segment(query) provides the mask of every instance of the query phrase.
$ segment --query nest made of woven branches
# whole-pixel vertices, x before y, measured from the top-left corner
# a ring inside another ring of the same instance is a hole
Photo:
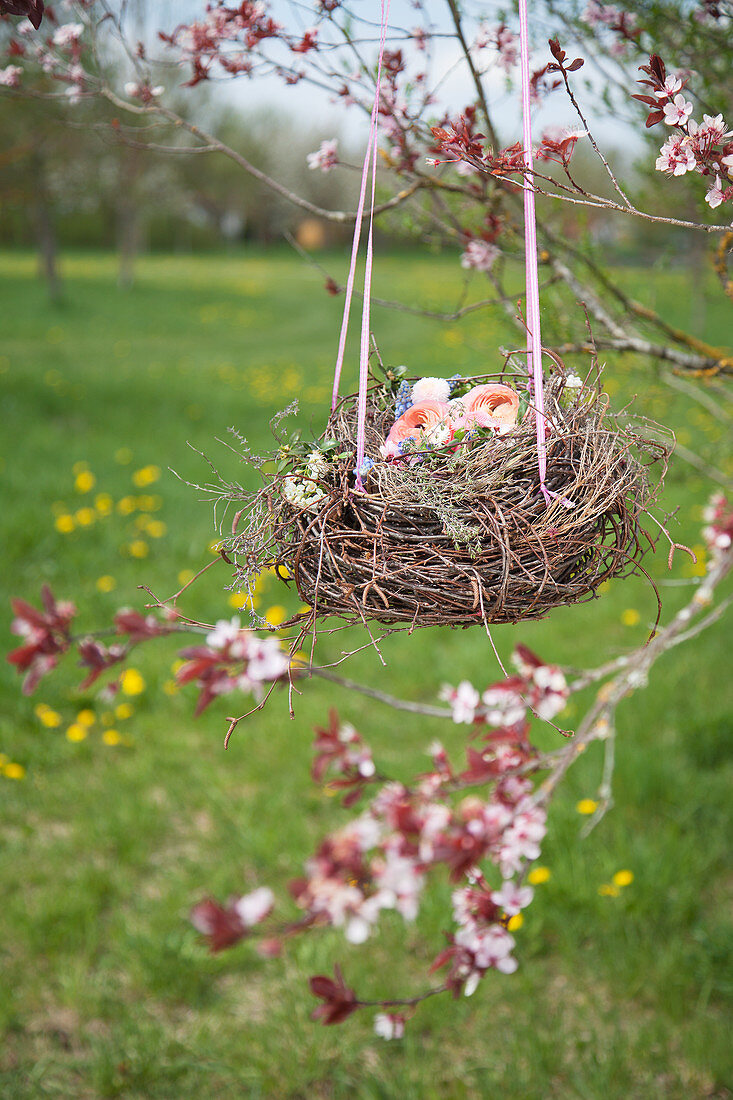
[[[424,626],[445,624],[510,623],[543,617],[553,608],[590,599],[605,580],[642,570],[638,562],[654,541],[642,526],[642,516],[654,497],[648,466],[667,457],[668,448],[611,416],[606,395],[585,389],[568,401],[563,373],[551,376],[544,391],[547,429],[547,487],[553,495],[548,506],[540,488],[535,420],[532,410],[510,433],[399,461],[383,461],[378,451],[395,419],[393,398],[383,386],[373,385],[367,395],[366,454],[374,463],[360,492],[355,491],[357,394],[343,398],[331,416],[321,440],[337,443],[338,457],[305,476],[314,499],[300,507],[284,491],[286,474],[277,474],[251,499],[247,528],[227,541],[242,581],[267,564],[293,579],[302,600],[313,608],[314,615]],[[504,375],[476,377],[470,381],[512,380]]]

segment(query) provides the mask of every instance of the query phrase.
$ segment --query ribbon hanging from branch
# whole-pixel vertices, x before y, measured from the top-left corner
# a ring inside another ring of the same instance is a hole
[[[360,349],[359,389],[357,415],[356,490],[362,491],[361,469],[364,458],[365,444],[366,399],[367,395],[370,327],[370,303],[373,260],[373,224],[374,216],[378,141],[378,126],[382,68],[389,12],[389,0],[381,0],[380,42],[373,104],[367,145],[363,165],[344,306],[335,371],[332,399],[332,411],[336,406],[354,288],[356,263],[359,247],[367,187],[371,168],[371,183],[367,248],[365,263]]]
[[[528,337],[527,351],[528,369],[531,375],[536,424],[540,488],[547,504],[554,495],[546,486],[546,439],[539,294],[538,264],[536,230],[535,193],[533,178],[533,164],[530,96],[531,84],[529,62],[527,0],[519,0],[520,44],[520,61],[523,125],[523,148],[525,171],[523,186],[525,237],[526,305]]]

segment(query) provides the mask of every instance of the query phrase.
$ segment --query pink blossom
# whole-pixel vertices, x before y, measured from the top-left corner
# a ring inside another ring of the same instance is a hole
[[[218,620],[213,631],[206,636],[206,644],[213,650],[223,651],[229,647],[236,646],[236,651],[229,650],[231,656],[244,656],[245,650],[244,640],[242,636],[243,632],[240,627],[240,620],[238,616],[234,616],[231,620]]]
[[[384,1013],[376,1013],[374,1021],[374,1033],[385,1040],[401,1039],[404,1035],[405,1023],[405,1018],[402,1014]]]
[[[273,891],[267,887],[259,887],[249,894],[241,897],[234,903],[234,910],[248,929],[261,922],[272,910],[275,901]]]
[[[677,94],[672,101],[664,105],[664,123],[671,126],[682,126],[686,125],[688,118],[691,114],[693,109],[693,104],[685,100],[682,94]]]
[[[510,880],[505,880],[500,890],[492,892],[491,900],[509,916],[515,915],[530,904],[535,893],[530,886],[520,887]]]
[[[721,113],[715,116],[704,114],[702,124],[698,130],[698,135],[703,131],[706,137],[713,143],[719,143],[724,141],[729,135],[726,124]]]
[[[705,200],[712,209],[716,208],[726,199],[726,189],[722,187],[720,176],[716,175],[715,183],[707,192],[705,196]]]
[[[20,77],[23,72],[23,68],[15,65],[9,65],[4,69],[0,69],[0,86],[14,87],[18,87],[20,83]]]
[[[418,872],[414,859],[399,855],[391,846],[385,851],[385,858],[373,861],[374,880],[379,888],[377,896],[380,908],[395,908],[406,921],[413,921],[417,916],[420,894],[424,884],[424,876]]]
[[[337,139],[324,140],[318,150],[307,155],[307,162],[309,170],[315,170],[320,168],[322,172],[326,173],[333,169],[339,162],[337,149],[338,143]]]
[[[677,75],[672,75],[667,77],[662,87],[654,91],[654,95],[661,100],[670,99],[682,89],[683,83],[681,78]]]
[[[729,550],[733,541],[733,508],[724,494],[717,493],[712,496],[703,516],[707,524],[702,533],[711,555],[711,566],[716,565]]]
[[[657,170],[667,172],[676,176],[684,175],[688,171],[694,170],[696,166],[696,159],[686,137],[680,136],[672,136],[661,147],[655,166]]]
[[[516,35],[505,26],[501,25],[497,31],[496,40],[496,44],[499,56],[499,64],[507,73],[516,65],[517,61],[519,40]]]
[[[124,87],[125,94],[132,98],[140,99],[143,103],[148,103],[162,95],[165,89],[162,85],[151,87],[145,83],[127,82]]]
[[[63,48],[74,44],[78,42],[84,31],[84,25],[80,23],[68,23],[61,26],[54,32],[52,40],[55,46]]]
[[[479,704],[480,697],[478,692],[469,681],[463,680],[455,689],[447,685],[441,690],[440,698],[450,703],[453,714],[453,721],[457,724],[471,724],[475,717],[475,711]]]
[[[250,635],[246,643],[247,677],[255,682],[270,682],[276,680],[285,675],[289,666],[289,659],[282,649],[279,641],[275,638],[269,638],[261,639]]]
[[[492,726],[512,726],[524,721],[527,709],[526,703],[516,691],[499,684],[483,692],[482,698],[485,721]]]
[[[486,273],[490,271],[499,253],[498,248],[489,242],[479,239],[469,241],[461,257],[461,266],[466,269],[474,269]]]

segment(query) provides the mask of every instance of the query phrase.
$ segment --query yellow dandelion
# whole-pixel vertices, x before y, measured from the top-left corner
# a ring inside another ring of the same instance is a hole
[[[162,497],[154,494],[144,494],[136,497],[136,505],[139,510],[145,512],[155,511],[159,510],[162,505]]]
[[[167,533],[167,527],[165,523],[159,520],[150,520],[148,523],[147,530],[150,537],[155,538],[161,538]]]
[[[625,887],[631,884],[634,880],[634,876],[633,872],[627,869],[623,869],[614,874],[612,880],[616,887]]]
[[[551,872],[549,868],[542,866],[532,868],[527,877],[527,881],[533,885],[538,885],[546,883],[551,877]]]
[[[598,887],[598,891],[599,895],[609,897],[618,897],[620,892],[619,888],[615,885],[606,883]]]
[[[508,921],[506,927],[509,932],[513,932],[521,928],[524,922],[523,914],[519,913],[512,916]]]
[[[102,739],[105,744],[109,746],[114,746],[119,744],[122,739],[120,733],[115,729],[106,729],[102,735]]]
[[[76,476],[74,486],[75,490],[79,493],[86,493],[92,490],[96,484],[96,477],[90,470],[84,469],[79,472]]]
[[[194,578],[195,574],[193,570],[189,569],[184,569],[179,572],[177,577],[178,581],[182,586],[187,584],[191,582]]]
[[[635,626],[640,622],[641,616],[638,610],[629,608],[624,610],[621,615],[621,621],[623,625],[631,627]]]
[[[135,497],[131,496],[125,496],[119,500],[116,506],[117,512],[122,515],[128,515],[137,509],[137,502]]]
[[[114,503],[112,496],[108,493],[100,493],[95,496],[94,505],[99,514],[103,516],[107,516],[113,511]]]
[[[86,727],[78,723],[74,723],[67,728],[66,733],[67,739],[72,742],[80,742],[87,738],[88,734],[88,731]]]
[[[119,720],[124,720],[130,718],[134,712],[134,708],[131,703],[124,702],[117,705],[114,711],[115,717]]]
[[[24,778],[26,774],[26,769],[20,764],[13,762],[9,762],[3,766],[3,773],[8,779],[20,780]]]
[[[145,681],[139,671],[133,668],[127,668],[120,674],[120,687],[124,694],[131,696],[140,695],[145,689]]]
[[[143,539],[136,539],[129,544],[128,549],[131,556],[136,558],[141,559],[147,556],[149,552],[149,546]]]
[[[579,801],[576,805],[576,811],[581,814],[589,815],[594,813],[598,806],[598,802],[592,799],[586,798]]]
[[[34,708],[34,712],[36,716],[40,718],[44,712],[48,712],[51,709],[48,704],[44,703],[38,703]]]
[[[164,693],[170,696],[174,695],[179,691],[179,686],[174,679],[169,679],[163,682],[163,689]]]
[[[83,507],[76,512],[74,518],[78,525],[84,527],[92,525],[96,521],[97,515],[94,509],[90,507]]]
[[[276,627],[282,624],[287,618],[287,611],[282,605],[273,605],[272,607],[268,608],[265,614],[266,621],[272,626]]]
[[[129,464],[132,460],[133,455],[131,449],[127,447],[123,447],[116,450],[114,457],[117,464],[125,465]]]
[[[44,708],[42,712],[36,712],[43,726],[47,728],[58,728],[62,723],[62,718],[60,714],[49,707],[50,708]]]
[[[73,516],[67,513],[62,513],[56,517],[54,526],[61,533],[69,533],[73,531],[76,525]]]
[[[132,476],[132,480],[135,486],[139,488],[144,488],[158,480],[161,474],[160,467],[153,465],[148,465],[134,472]]]
[[[281,564],[277,568],[276,572],[278,576],[282,579],[286,580],[291,577],[291,573],[287,566]]]
[[[114,590],[116,586],[116,579],[110,575],[101,575],[96,582],[96,588],[103,593],[108,593]]]
[[[96,720],[95,712],[89,708],[85,708],[78,713],[76,719],[76,723],[87,728],[93,725]]]
[[[208,547],[209,552],[215,556],[219,554],[219,549],[222,544],[220,540],[213,540],[209,542]]]
[[[311,605],[302,604],[298,609],[298,614],[307,614],[312,610]]]
[[[187,663],[186,659],[181,658],[176,658],[172,663],[170,667],[172,672],[176,675]]]

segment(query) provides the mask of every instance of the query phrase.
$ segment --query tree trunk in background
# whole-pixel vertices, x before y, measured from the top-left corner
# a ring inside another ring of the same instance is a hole
[[[58,302],[61,297],[61,281],[58,268],[58,246],[51,201],[45,178],[45,160],[40,150],[36,150],[33,155],[34,172],[35,176],[34,196],[31,206],[31,213],[34,231],[38,248],[39,276],[45,279],[51,301]]]
[[[120,151],[119,194],[117,205],[117,241],[119,262],[118,277],[118,285],[122,288],[128,289],[133,286],[135,275],[135,264],[141,245],[141,227],[140,204],[137,193],[137,183],[142,170],[140,150],[122,147]]]

